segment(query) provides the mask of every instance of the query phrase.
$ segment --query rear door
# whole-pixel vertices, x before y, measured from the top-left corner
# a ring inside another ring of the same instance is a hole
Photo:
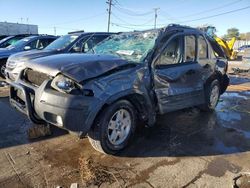
[[[159,54],[154,60],[152,65],[154,84],[154,89],[158,103],[159,110],[161,114],[172,111],[196,105],[203,103],[203,84],[201,72],[202,70],[201,64],[197,63],[197,39],[195,34],[189,33],[187,34],[175,35],[168,40],[163,48]]]

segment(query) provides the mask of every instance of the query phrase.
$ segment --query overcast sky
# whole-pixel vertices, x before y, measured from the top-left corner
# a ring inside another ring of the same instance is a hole
[[[113,0],[114,6],[112,7],[111,24],[112,22],[110,31],[120,31],[139,30],[152,28],[154,24],[154,12],[153,8],[158,8],[157,27],[162,27],[170,23],[179,23],[192,26],[198,26],[206,24],[215,26],[218,30],[217,34],[221,36],[226,33],[226,30],[231,27],[237,27],[242,32],[250,32],[250,0]],[[106,0],[0,0],[0,9],[1,7],[0,21],[37,24],[39,27],[39,33],[54,34],[54,27],[56,27],[56,34],[61,35],[65,34],[69,31],[75,30],[96,31],[107,31],[107,7]]]

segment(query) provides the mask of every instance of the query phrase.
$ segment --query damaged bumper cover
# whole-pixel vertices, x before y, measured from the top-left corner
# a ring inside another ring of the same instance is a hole
[[[33,87],[22,81],[18,82],[19,83],[13,82],[11,83],[10,92],[10,102],[12,106],[23,113],[27,115],[32,122],[37,123],[43,123],[47,122],[59,127],[70,131],[79,133],[81,135],[86,135],[89,129],[96,114],[90,112],[95,112],[96,104],[101,103],[98,99],[94,97],[90,97],[79,95],[72,95],[58,92],[50,88],[50,81],[48,80],[43,83],[39,88]]]

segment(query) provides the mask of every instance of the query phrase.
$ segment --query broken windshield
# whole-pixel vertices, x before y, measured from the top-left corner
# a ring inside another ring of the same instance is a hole
[[[149,51],[154,47],[155,41],[160,31],[156,30],[152,30],[150,31],[140,32],[122,33],[124,34],[115,35],[109,39],[105,40],[94,47],[92,51],[93,52],[97,54],[114,55],[126,60],[131,61],[138,63],[142,62],[142,61],[146,56]]]

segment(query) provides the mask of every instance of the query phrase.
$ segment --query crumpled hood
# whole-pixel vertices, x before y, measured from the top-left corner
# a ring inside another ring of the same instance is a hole
[[[19,61],[23,62],[28,60],[42,57],[52,55],[58,53],[57,51],[45,50],[32,50],[28,51],[25,51],[17,53],[11,56],[11,60],[15,61]]]
[[[39,72],[42,72],[54,77],[60,73],[61,73],[70,78],[78,82],[79,82],[95,77],[99,76],[109,71],[124,65],[128,64],[128,62],[117,57],[109,55],[105,55],[83,54],[60,54],[58,55],[53,55],[35,59],[26,62],[25,65],[28,68],[30,68]]]

